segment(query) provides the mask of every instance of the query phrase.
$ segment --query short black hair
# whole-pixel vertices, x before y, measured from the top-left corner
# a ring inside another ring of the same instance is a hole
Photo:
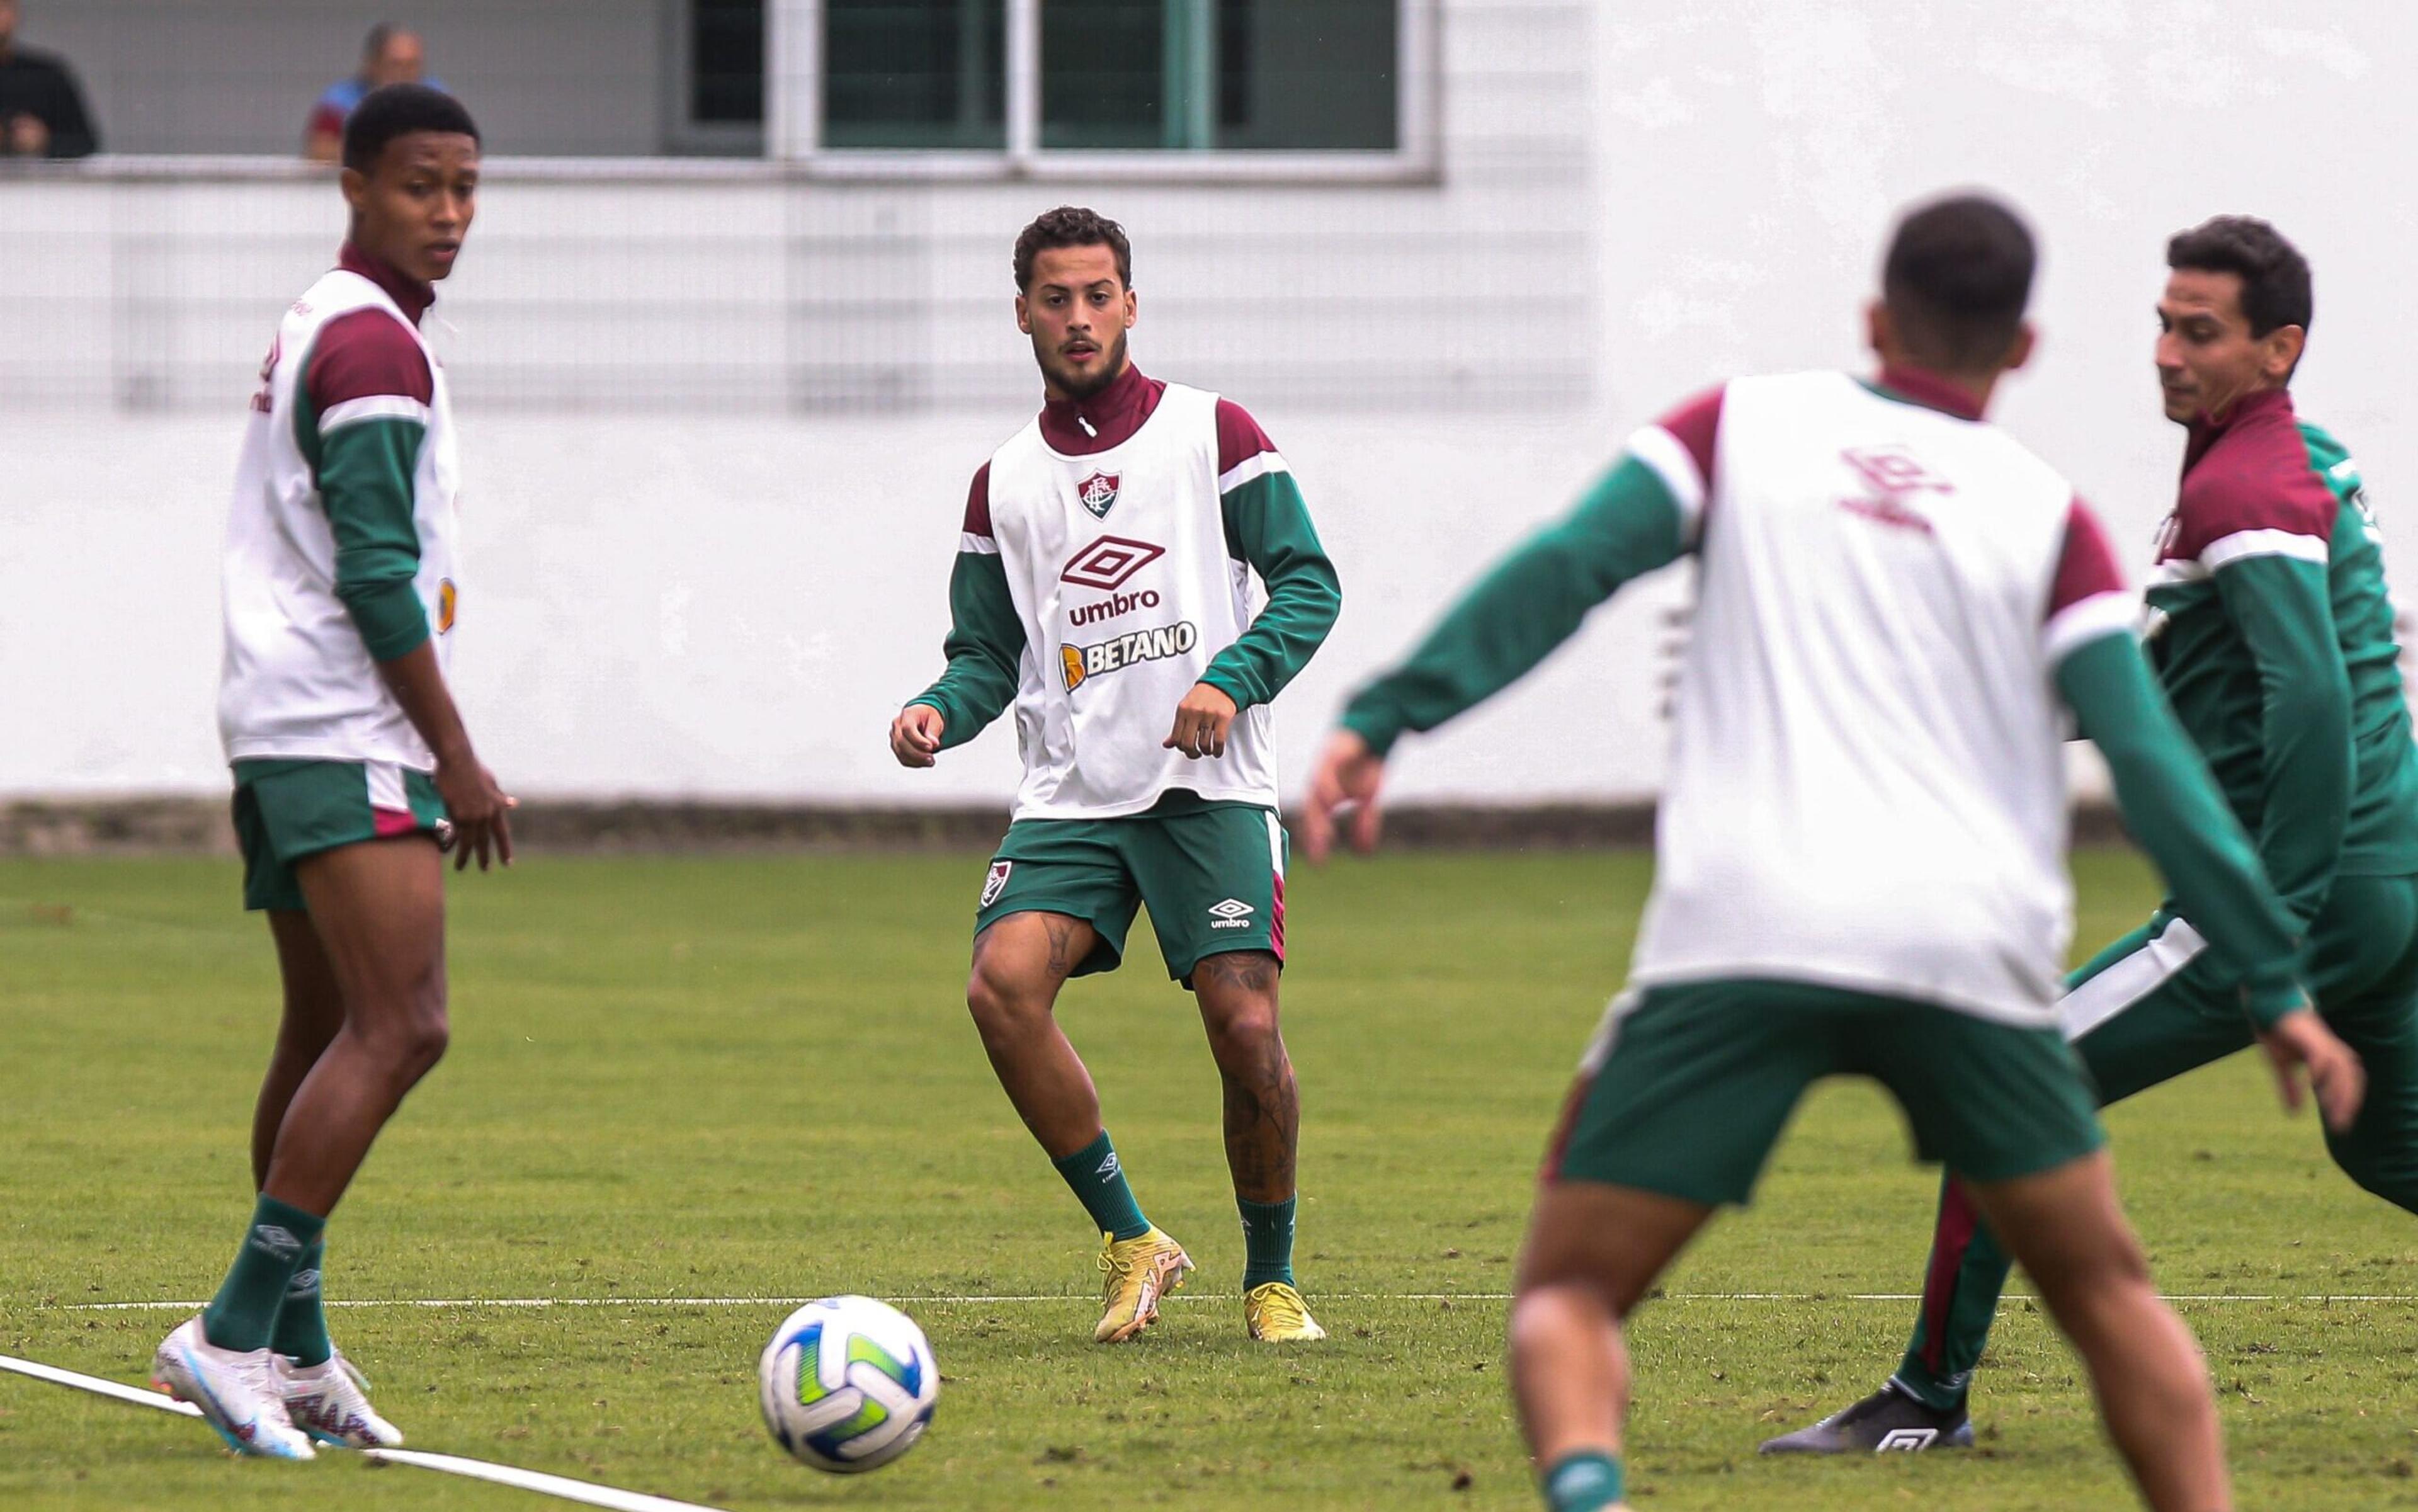
[[[481,134],[467,109],[454,97],[422,84],[403,83],[387,85],[369,92],[345,120],[342,158],[343,166],[366,174],[372,171],[390,141],[417,130],[467,135],[478,142]]]
[[[1100,245],[1107,245],[1114,253],[1119,280],[1127,289],[1132,286],[1130,244],[1121,224],[1086,207],[1063,206],[1041,214],[1018,234],[1014,250],[1014,270],[1018,292],[1030,290],[1034,261],[1040,251]]]
[[[1923,364],[1951,372],[1967,372],[1991,365],[2007,352],[2021,327],[2037,265],[2035,239],[2022,219],[2007,205],[1983,193],[1959,193],[1929,203],[1908,213],[1896,227],[1883,267],[1883,298],[1907,352]]]
[[[2249,216],[2219,215],[2171,237],[2167,247],[2168,268],[2234,273],[2242,280],[2241,305],[2254,337],[2263,337],[2287,325],[2309,328],[2314,315],[2312,271],[2304,256],[2268,221]]]
[[[373,62],[382,57],[387,48],[400,29],[396,24],[389,22],[380,22],[374,24],[365,35],[362,52],[363,62]]]

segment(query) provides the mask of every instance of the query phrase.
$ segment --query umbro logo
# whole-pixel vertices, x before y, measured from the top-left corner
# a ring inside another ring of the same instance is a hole
[[[1938,1430],[1931,1428],[1905,1428],[1889,1430],[1875,1444],[1875,1453],[1900,1452],[1914,1452],[1927,1449],[1938,1438]]]
[[[1207,911],[1213,918],[1212,929],[1235,929],[1247,927],[1255,911],[1252,906],[1232,898],[1229,898],[1208,908]]]
[[[1095,1175],[1104,1181],[1113,1179],[1121,1173],[1121,1167],[1118,1155],[1112,1149],[1096,1168]]]
[[[283,1259],[299,1253],[304,1246],[299,1238],[287,1229],[275,1225],[263,1224],[254,1226],[252,1234],[252,1243],[272,1256]]]
[[[296,1272],[286,1291],[289,1296],[306,1296],[320,1291],[321,1274],[317,1269],[306,1269]]]
[[[1100,536],[1070,559],[1062,572],[1062,580],[1078,587],[1108,591],[1118,588],[1139,572],[1166,554],[1164,548],[1154,543],[1112,536]]]
[[[1551,1479],[1548,1489],[1549,1493],[1557,1504],[1574,1499],[1584,1493],[1595,1491],[1609,1484],[1610,1471],[1603,1465],[1589,1461],[1579,1461],[1566,1466]]]

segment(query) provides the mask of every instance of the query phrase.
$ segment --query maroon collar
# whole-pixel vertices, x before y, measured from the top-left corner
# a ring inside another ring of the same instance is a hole
[[[2196,436],[2204,431],[2213,435],[2231,429],[2246,420],[2273,412],[2280,412],[2288,419],[2294,410],[2288,389],[2277,389],[2255,391],[2238,400],[2221,416],[2205,416],[2192,422],[2191,428]]]
[[[1968,392],[1939,374],[1913,367],[1893,365],[1885,367],[1877,380],[1877,386],[1914,404],[1968,420],[1978,421],[1983,419],[1983,405]]]
[[[2292,421],[2294,411],[2288,389],[2257,390],[2238,400],[2220,417],[2203,417],[2190,423],[2182,472],[2188,475],[2219,439],[2248,422],[2272,415],[2279,416],[2288,425]]]
[[[435,303],[436,294],[433,285],[411,278],[386,261],[370,256],[348,240],[340,251],[339,267],[371,281],[392,298],[410,321],[417,327],[424,313]]]
[[[1086,455],[1109,450],[1130,438],[1152,415],[1166,387],[1163,382],[1149,379],[1129,362],[1125,369],[1102,390],[1081,399],[1052,399],[1046,402],[1038,420],[1043,438],[1051,449],[1066,455]]]

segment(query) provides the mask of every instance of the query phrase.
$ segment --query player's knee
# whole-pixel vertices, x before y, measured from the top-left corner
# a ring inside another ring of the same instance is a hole
[[[967,1007],[985,1037],[1012,1037],[1033,1027],[1037,1021],[1048,1016],[1049,997],[1034,984],[1024,982],[984,962],[977,962],[969,979],[966,991]]]
[[[2146,1298],[2154,1298],[2154,1285],[2146,1253],[2130,1229],[2123,1229],[2058,1263],[2027,1267],[2044,1302],[2071,1333],[2082,1337],[2103,1322],[2111,1323],[2125,1317]]]
[[[442,1058],[450,1045],[450,1022],[442,991],[423,992],[411,995],[392,1012],[379,1016],[373,1024],[354,1029],[367,1042],[374,1057],[390,1080],[406,1089],[426,1075]]]
[[[1589,1277],[1563,1276],[1552,1281],[1523,1285],[1514,1299],[1507,1329],[1509,1347],[1515,1355],[1550,1347],[1590,1331],[1607,1328],[1621,1321],[1626,1309],[1618,1306],[1609,1290]]]
[[[435,1067],[443,1057],[450,1045],[450,1021],[441,1004],[430,1010],[415,1013],[398,1029],[394,1047],[394,1061],[399,1074],[415,1082]]]
[[[1282,1043],[1276,1004],[1271,1000],[1257,1000],[1239,1005],[1218,1015],[1208,1026],[1213,1056],[1223,1069],[1257,1071],[1282,1057]]]

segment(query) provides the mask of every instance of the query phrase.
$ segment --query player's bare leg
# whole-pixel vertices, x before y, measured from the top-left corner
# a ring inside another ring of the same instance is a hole
[[[1626,1319],[1655,1280],[1712,1214],[1709,1207],[1636,1189],[1599,1183],[1561,1181],[1542,1188],[1522,1256],[1508,1327],[1510,1373],[1524,1436],[1555,1508],[1621,1507],[1620,1463],[1631,1380],[1623,1330]]]
[[[398,1446],[404,1436],[370,1406],[363,1380],[329,1338],[324,1307],[324,1243],[313,1243],[304,1252],[278,1311],[269,1344],[280,1362],[279,1378],[291,1422],[320,1442],[354,1447]],[[275,1047],[255,1109],[253,1153],[255,1191],[264,1186],[281,1129],[295,1094],[344,1025],[344,1000],[332,963],[307,911],[280,909],[268,912],[283,984],[283,1011]]]
[[[1084,1149],[1103,1133],[1098,1098],[1089,1072],[1054,1018],[1054,1003],[1068,976],[1092,950],[1097,936],[1088,922],[1065,915],[1038,911],[1009,914],[988,926],[976,938],[966,1000],[997,1077],[1021,1119],[1054,1161]]]
[[[2108,1155],[2104,1151],[2034,1176],[1970,1187],[1988,1220],[2030,1275],[2051,1315],[2085,1360],[2110,1436],[2130,1467],[2147,1504],[2160,1512],[2222,1512],[2233,1506],[2207,1366],[2189,1329],[2155,1293],[2143,1251],[2117,1202]]]
[[[344,1002],[344,1022],[294,1092],[262,1182],[263,1194],[325,1218],[336,1206],[378,1134],[411,1089],[442,1057],[448,1039],[441,854],[431,837],[410,835],[340,848],[303,859],[295,868],[314,925]]]
[[[294,1095],[344,1024],[344,1000],[333,970],[307,911],[277,909],[266,914],[278,954],[283,987],[283,1011],[277,1039],[255,1107],[251,1151],[254,1190],[264,1187],[279,1133]]]
[[[1192,980],[1210,1046],[1223,1083],[1224,1138],[1230,1168],[1237,1197],[1259,1202],[1278,1202],[1294,1197],[1299,1117],[1297,1085],[1278,1026],[1278,961],[1266,951],[1246,951],[1209,955],[1196,965]]]
[[[1163,1294],[1179,1287],[1192,1263],[1181,1245],[1143,1217],[1101,1119],[1098,1095],[1088,1071],[1054,1019],[1054,1002],[1066,979],[1095,945],[1097,932],[1084,920],[1055,913],[1032,911],[1008,914],[977,936],[966,999],[996,1075],[1014,1107],[1102,1233],[1103,1314],[1094,1336],[1098,1342],[1122,1342],[1137,1336],[1155,1321]]]
[[[1227,1156],[1245,1231],[1247,1257],[1244,1282],[1247,1332],[1263,1342],[1313,1342],[1325,1336],[1298,1291],[1291,1265],[1296,1197],[1295,1166],[1299,1121],[1297,1086],[1278,1024],[1279,960],[1268,951],[1246,950],[1206,955],[1193,967],[1192,984],[1223,1087],[1223,1123]]]

